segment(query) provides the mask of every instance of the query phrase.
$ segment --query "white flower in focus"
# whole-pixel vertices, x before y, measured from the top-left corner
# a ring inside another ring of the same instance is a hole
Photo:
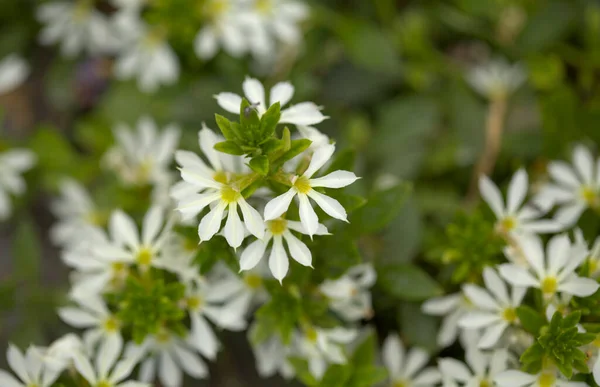
[[[242,1],[238,0],[208,0],[203,5],[201,10],[206,22],[204,23],[202,28],[197,34],[194,41],[194,49],[196,54],[200,59],[207,60],[212,58],[217,54],[220,45],[230,55],[234,57],[240,57],[248,51],[248,40],[244,28]]]
[[[503,264],[498,267],[502,277],[514,286],[539,288],[545,297],[549,299],[554,297],[558,293],[574,295],[580,297],[585,297],[594,293],[600,286],[595,280],[577,276],[574,271],[580,266],[587,256],[587,251],[577,246],[571,246],[568,236],[563,234],[554,237],[549,241],[545,256],[541,240],[538,236],[519,237],[518,242],[530,266],[529,269],[513,264]]]
[[[312,102],[302,102],[284,109],[283,106],[290,102],[294,93],[294,87],[288,82],[281,82],[277,84],[270,89],[269,105],[266,104],[265,89],[261,82],[253,78],[248,77],[243,83],[243,90],[246,98],[251,104],[255,104],[259,117],[267,111],[269,107],[278,102],[280,103],[282,109],[279,123],[306,126],[318,124],[328,118],[320,112],[321,108]],[[231,113],[239,114],[242,101],[242,97],[236,94],[228,92],[223,92],[216,95],[217,102],[222,108]]]
[[[11,149],[0,154],[0,221],[6,219],[10,216],[12,209],[11,201],[9,196],[10,194],[19,195],[23,194],[26,188],[25,181],[20,175],[33,167],[36,162],[36,157],[34,153],[28,150],[22,149]]]
[[[334,280],[326,279],[319,287],[321,291],[329,300],[329,307],[337,314],[347,321],[352,322],[371,317],[373,313],[372,307],[371,296],[369,288],[373,286],[377,277],[375,270],[370,263],[355,266],[348,270],[348,272],[339,278]]]
[[[301,176],[296,175],[292,180],[292,187],[285,193],[271,200],[266,206],[264,212],[265,220],[274,220],[287,211],[293,198],[297,196],[299,201],[299,209],[300,219],[307,234],[311,237],[317,233],[319,223],[317,215],[309,202],[310,197],[327,215],[340,220],[347,221],[347,214],[342,205],[336,200],[315,190],[316,187],[335,188],[342,188],[355,182],[359,178],[352,172],[339,170],[322,177],[316,178],[311,178],[332,156],[335,150],[335,145],[326,145],[315,151],[308,167]]]
[[[390,379],[393,386],[413,387],[432,387],[441,381],[441,373],[434,367],[425,367],[431,357],[423,350],[418,348],[413,348],[407,353],[397,334],[392,334],[386,338],[383,344],[383,350],[382,354],[383,362],[387,368]]]
[[[14,378],[10,373],[0,369],[0,386],[5,387],[51,387],[60,374],[55,370],[44,367],[42,360],[38,355],[37,351],[33,348],[28,349],[25,355],[14,345],[10,344],[7,353],[7,360],[10,367],[18,377],[18,379]]]
[[[28,64],[23,58],[16,54],[9,54],[0,61],[0,95],[10,92],[22,84],[30,73],[30,69]]]
[[[517,319],[516,309],[521,303],[526,293],[527,288],[521,287],[513,287],[510,297],[509,296],[506,285],[494,269],[486,267],[483,272],[483,276],[486,289],[470,284],[463,285],[463,290],[465,294],[472,302],[475,306],[475,310],[469,312],[459,320],[459,327],[470,329],[484,329],[483,335],[479,341],[478,347],[484,349],[490,348],[496,344],[506,329],[511,325],[516,323]]]
[[[589,385],[584,382],[572,382],[563,379],[559,373],[553,370],[543,370],[539,373],[535,375],[526,373],[518,370],[508,370],[497,375],[494,379],[495,382],[498,387],[585,387]]]
[[[143,185],[150,184],[155,185],[170,184],[170,164],[180,136],[180,131],[175,125],[169,125],[160,133],[154,121],[150,117],[144,116],[137,121],[137,131],[132,131],[127,125],[119,124],[114,130],[114,134],[117,144],[107,152],[102,162],[116,172],[124,183],[132,185]]]
[[[263,239],[259,239],[251,243],[242,253],[240,259],[240,270],[243,271],[253,269],[260,261],[263,257],[270,241],[273,240],[272,246],[269,255],[269,267],[272,274],[275,278],[281,282],[288,272],[289,266],[289,259],[284,246],[284,240],[293,259],[305,266],[312,267],[312,254],[308,248],[303,242],[293,235],[291,231],[295,231],[307,235],[308,233],[305,228],[300,222],[287,220],[282,218],[266,221],[267,230]],[[317,229],[314,234],[319,235],[328,235],[327,229],[322,224],[318,224]]]
[[[120,354],[123,347],[123,339],[121,333],[121,323],[109,310],[101,297],[94,297],[90,296],[84,297],[72,296],[71,298],[79,305],[76,307],[63,307],[58,310],[59,317],[66,323],[74,327],[87,330],[83,335],[83,341],[86,352],[93,353],[97,345],[98,347],[98,352],[97,356],[109,356],[113,351]]]
[[[321,379],[325,372],[329,364],[345,364],[347,359],[343,349],[343,346],[353,341],[358,336],[358,331],[354,329],[349,329],[339,327],[331,329],[325,329],[311,328],[296,337],[298,351],[308,362],[310,372],[316,379]]]
[[[194,351],[189,343],[175,334],[167,331],[163,331],[154,336],[147,337],[145,341],[139,346],[130,344],[125,354],[125,358],[137,362],[141,362],[139,373],[139,379],[144,382],[149,386],[157,377],[163,387],[181,387],[183,383],[183,376],[184,372],[192,377],[196,379],[205,379],[208,375],[208,368],[200,356]]]
[[[542,188],[538,196],[537,200],[550,206],[555,205],[560,206],[553,218],[565,227],[572,227],[587,208],[600,208],[600,159],[595,161],[590,152],[584,146],[576,146],[573,155],[573,167],[562,161],[554,161],[549,164],[548,169],[549,174],[553,181]]]
[[[480,351],[472,348],[466,351],[465,358],[468,366],[458,360],[451,358],[443,358],[439,360],[439,365],[444,381],[448,381],[457,382],[464,386],[493,386],[497,376],[507,369],[508,353],[505,349],[495,350],[489,354]]]
[[[85,1],[68,2],[64,1],[56,1],[40,5],[36,13],[36,17],[44,26],[39,36],[39,42],[45,46],[61,42],[61,51],[64,56],[73,57],[85,50],[92,55],[110,52],[115,48],[115,37],[112,33],[109,21],[105,16],[94,8],[93,2]]]
[[[75,180],[69,179],[60,183],[60,190],[61,196],[52,202],[51,209],[55,216],[59,218],[59,222],[53,226],[50,232],[52,240],[55,244],[63,246],[76,243],[86,236],[82,235],[90,231],[88,230],[94,227],[103,226],[106,221],[102,215],[96,208],[94,202],[85,189],[80,183]]]
[[[526,71],[521,64],[517,63],[512,65],[503,59],[495,59],[473,68],[469,71],[466,77],[469,84],[480,94],[488,99],[493,100],[500,98],[505,98],[516,90],[526,81],[527,77]]]
[[[560,231],[561,225],[555,221],[539,219],[544,214],[540,210],[536,209],[529,205],[522,206],[528,191],[528,177],[526,171],[522,169],[515,173],[509,185],[506,206],[499,189],[488,177],[482,176],[479,181],[479,187],[481,195],[494,213],[497,219],[496,227],[500,232],[521,234],[522,233],[550,233]]]
[[[473,307],[470,301],[461,293],[456,293],[448,295],[429,299],[422,306],[422,310],[425,314],[437,316],[444,316],[441,326],[438,333],[437,340],[438,345],[444,348],[454,343],[459,334],[459,330],[458,321]],[[461,335],[466,334],[467,330],[460,330]]]
[[[122,382],[131,374],[135,365],[134,359],[127,359],[117,362],[120,355],[120,351],[116,351],[116,348],[112,348],[104,354],[97,354],[93,365],[89,358],[81,353],[76,353],[74,357],[75,368],[84,379],[93,387],[151,387],[148,383],[133,381]]]

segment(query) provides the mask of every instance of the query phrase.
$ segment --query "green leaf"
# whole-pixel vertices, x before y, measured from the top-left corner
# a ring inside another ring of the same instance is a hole
[[[547,324],[546,317],[529,306],[523,305],[516,309],[516,313],[523,328],[524,329],[535,336],[538,336],[542,327]]]
[[[283,145],[282,141],[276,138],[270,138],[272,139],[268,139],[265,143],[261,145],[261,148],[263,152],[263,154],[268,155],[275,153],[281,150],[283,146]]]
[[[265,176],[268,174],[269,170],[269,161],[267,157],[268,156],[263,155],[252,158],[249,164],[250,168],[261,175]]]
[[[248,100],[244,98],[241,105],[240,110],[240,123],[241,127],[240,130],[244,140],[245,145],[256,145],[260,140],[260,119],[256,108],[252,106]],[[259,101],[253,101],[254,104]]]
[[[355,369],[355,371],[352,375],[350,380],[347,385],[347,387],[372,387],[385,380],[388,376],[386,369],[372,365],[367,365]]]
[[[430,277],[427,273],[417,266],[410,264],[395,264],[381,267],[378,270],[378,282],[385,291],[396,298],[408,301],[422,301],[426,299],[441,295],[443,291],[437,282]]]
[[[25,280],[33,284],[40,280],[41,246],[32,220],[27,217],[18,222],[13,245],[14,266],[15,270],[14,275],[21,281]]]
[[[281,116],[280,109],[280,103],[276,102],[275,104],[271,105],[267,111],[262,115],[260,123],[260,127],[261,137],[262,141],[261,142],[271,137],[275,132],[276,127],[279,122]]]
[[[548,47],[560,39],[568,30],[576,15],[576,10],[570,2],[552,1],[539,8],[539,12],[531,17],[528,23],[523,30],[517,40],[517,47],[526,52],[539,52]]]
[[[225,239],[220,237],[215,237],[208,241],[204,241],[198,245],[198,249],[195,257],[194,262],[199,265],[200,273],[205,274],[209,272],[217,262],[222,262],[224,263],[235,272],[239,271],[239,261],[233,250],[228,245]],[[190,240],[191,243],[197,243],[197,235],[195,235],[193,240]]]
[[[271,164],[275,170],[282,166],[286,161],[290,160],[305,151],[312,143],[312,141],[305,139],[299,139],[291,141],[290,149],[284,153]]]
[[[327,370],[323,376],[318,386],[321,387],[336,387],[341,386],[346,384],[351,374],[351,370],[349,366],[345,365],[333,364]]]
[[[438,349],[437,338],[432,332],[438,331],[438,319],[434,316],[425,314],[421,309],[421,304],[414,302],[402,302],[399,307],[398,319],[402,328],[402,336],[406,344],[412,346],[416,346],[427,350],[433,353]]]
[[[221,152],[228,154],[240,156],[240,155],[244,155],[245,153],[239,145],[232,141],[223,141],[225,142],[220,142],[216,144],[215,143],[214,149]]]
[[[356,152],[352,149],[346,149],[337,153],[337,154],[330,165],[327,169],[322,175],[326,175],[330,173],[338,170],[342,170],[353,171],[355,163],[356,156]]]
[[[399,213],[412,191],[412,185],[408,183],[401,183],[394,187],[381,191],[375,192],[368,200],[366,205],[353,213],[350,217],[350,221],[353,231],[356,235],[361,234],[375,233],[380,231],[392,221]]]
[[[562,326],[565,328],[571,327],[575,327],[579,321],[581,317],[581,312],[579,311],[574,311],[568,315],[563,318]]]
[[[377,349],[378,347],[376,339],[376,334],[372,332],[360,343],[352,355],[351,360],[352,364],[361,365],[371,364],[375,362]]]
[[[303,383],[308,386],[317,386],[318,382],[310,372],[308,367],[308,363],[306,359],[295,357],[289,357],[288,360],[294,369],[296,373],[296,377]]]
[[[221,131],[226,140],[231,141],[235,141],[240,139],[240,136],[232,126],[232,122],[223,116],[215,113],[215,118],[217,125]]]

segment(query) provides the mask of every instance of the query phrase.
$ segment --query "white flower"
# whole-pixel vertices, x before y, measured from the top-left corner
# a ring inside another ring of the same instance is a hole
[[[253,78],[248,77],[243,83],[243,90],[246,98],[252,104],[256,104],[257,111],[260,117],[266,112],[271,105],[279,102],[282,108],[279,123],[305,126],[318,124],[328,118],[319,111],[322,109],[312,102],[304,102],[282,109],[292,99],[294,92],[294,88],[289,82],[281,82],[272,87],[270,91],[269,105],[266,104],[265,89],[261,82]],[[242,101],[242,97],[236,94],[228,92],[222,92],[215,96],[219,105],[227,111],[235,114],[239,114]]]
[[[290,353],[290,348],[284,345],[280,339],[275,334],[268,339],[253,347],[258,374],[263,378],[268,378],[278,374],[285,378],[287,380],[289,380],[295,376],[295,371],[293,367],[287,359]],[[252,329],[256,326],[253,326],[249,331],[249,336],[252,336]]]
[[[436,368],[432,367],[424,368],[429,361],[429,356],[424,350],[417,348],[413,348],[407,353],[397,334],[392,334],[385,339],[382,353],[383,361],[387,369],[392,385],[397,385],[407,387],[431,387],[438,384],[441,380],[441,374]]]
[[[475,306],[475,310],[469,312],[459,320],[459,326],[469,329],[484,329],[484,333],[478,344],[479,348],[489,348],[495,345],[507,327],[516,322],[517,318],[516,309],[521,303],[526,293],[527,288],[521,287],[513,287],[510,298],[509,296],[506,285],[494,269],[486,267],[483,272],[483,276],[486,289],[480,287],[475,285],[467,284],[463,285],[463,291]]]
[[[583,297],[593,294],[600,287],[594,279],[579,277],[574,272],[587,257],[587,252],[580,248],[572,246],[567,235],[559,235],[552,238],[548,243],[545,257],[541,240],[537,236],[519,237],[518,242],[530,266],[529,270],[514,264],[504,264],[499,267],[500,273],[505,280],[515,286],[539,288],[546,298],[551,298],[558,292]]]
[[[461,292],[449,295],[430,299],[423,303],[422,308],[423,312],[430,315],[440,316],[444,316],[441,326],[438,332],[437,341],[438,345],[445,348],[452,344],[458,336],[459,332],[458,322],[472,307],[470,302]],[[460,334],[464,334],[468,330],[462,330]]]
[[[327,329],[311,328],[296,337],[298,352],[307,359],[310,373],[319,380],[324,374],[329,364],[345,364],[347,359],[343,349],[343,345],[348,344],[354,340],[358,334],[357,330],[339,327],[331,329]]]
[[[62,246],[75,243],[85,237],[81,234],[88,233],[90,228],[98,226],[103,226],[105,220],[102,215],[96,208],[90,196],[83,186],[79,182],[69,179],[61,182],[59,187],[61,194],[60,198],[56,199],[51,205],[52,212],[59,218],[59,222],[53,226],[50,232],[51,238],[54,243]]]
[[[198,235],[202,241],[209,241],[221,228],[221,224],[226,210],[227,220],[224,229],[224,235],[229,245],[235,248],[240,246],[245,236],[245,229],[258,238],[263,238],[265,225],[259,213],[246,202],[236,181],[230,181],[229,174],[220,169],[222,159],[211,152],[206,153],[214,169],[209,168],[196,154],[188,151],[178,151],[175,156],[179,165],[182,178],[188,184],[178,185],[178,189],[183,189],[184,195],[179,192],[172,194],[178,200],[178,208],[184,219],[189,219],[195,216],[210,204],[215,203],[209,213],[201,219],[198,228]],[[211,132],[205,128],[200,133],[201,146],[203,146],[202,136]],[[240,219],[238,212],[238,205],[243,215],[244,224]],[[213,142],[218,137],[213,135]]]
[[[93,387],[150,387],[149,383],[144,383],[133,381],[123,382],[131,373],[135,365],[134,359],[127,359],[117,362],[120,355],[120,350],[117,352],[116,347],[110,349],[103,354],[97,354],[93,366],[89,358],[81,353],[75,354],[74,359],[75,368],[86,381]]]
[[[120,354],[123,346],[123,339],[121,335],[121,322],[110,311],[104,302],[101,297],[88,296],[84,297],[80,296],[74,296],[70,297],[78,304],[78,307],[63,307],[58,310],[58,315],[63,321],[72,326],[81,329],[86,329],[83,339],[87,352],[92,353],[97,345],[99,345],[97,356],[106,356],[107,352],[113,351]]]
[[[317,216],[309,201],[309,196],[325,213],[334,218],[347,221],[347,214],[342,205],[336,200],[315,190],[316,187],[335,188],[342,188],[355,182],[358,178],[353,172],[338,170],[319,178],[311,178],[332,156],[335,150],[335,145],[326,145],[315,151],[308,167],[301,176],[295,175],[291,181],[292,186],[287,192],[271,200],[266,206],[264,212],[265,220],[272,220],[281,216],[288,208],[293,198],[297,196],[299,201],[299,207],[300,219],[308,235],[312,237],[317,231],[319,223]]]
[[[193,347],[185,340],[179,338],[176,334],[167,331],[163,331],[154,336],[149,336],[140,346],[130,345],[126,350],[125,358],[133,360],[137,362],[141,361],[141,366],[139,372],[139,379],[147,383],[151,383],[155,380],[157,376],[161,384],[166,387],[180,387],[183,382],[183,372],[191,376],[196,379],[205,379],[208,375],[208,368],[200,356],[192,350]]]
[[[471,349],[466,352],[465,358],[469,368],[464,363],[452,358],[443,358],[439,360],[439,366],[446,386],[446,381],[453,382],[457,382],[464,386],[483,386],[485,385],[492,386],[496,376],[507,369],[508,353],[505,349],[494,350],[491,354],[487,354],[475,349]]]
[[[36,161],[36,157],[34,153],[28,150],[22,149],[12,149],[0,154],[0,220],[5,220],[10,216],[12,209],[9,194],[19,195],[23,194],[26,188],[25,181],[21,175],[26,171],[32,168]]]
[[[248,28],[248,36],[249,44],[253,54],[258,60],[265,61],[272,58],[276,49],[276,39],[287,45],[296,46],[302,41],[302,32],[299,24],[307,18],[309,13],[309,9],[305,3],[299,1],[289,0],[253,0],[253,10],[247,14],[246,21]]]
[[[584,382],[573,382],[564,380],[556,371],[548,370],[543,370],[539,373],[535,375],[516,370],[508,370],[497,375],[494,379],[498,387],[585,387],[589,385]]]
[[[226,52],[232,56],[239,57],[246,53],[248,49],[248,39],[244,30],[245,26],[243,15],[242,1],[236,0],[207,0],[202,9],[206,22],[203,27],[197,34],[194,41],[194,49],[197,56],[202,59],[206,60],[210,59],[216,55],[221,44]]]
[[[41,44],[48,45],[61,42],[61,50],[63,55],[72,57],[84,51],[94,54],[105,53],[114,49],[115,38],[112,34],[109,22],[105,16],[94,8],[93,2],[83,1],[67,2],[63,0],[40,5],[36,13],[37,19],[45,25],[38,38]]]
[[[0,385],[3,387],[50,387],[61,373],[55,370],[44,367],[42,360],[38,355],[34,348],[28,349],[25,355],[16,347],[10,344],[7,353],[7,360],[10,367],[18,377],[18,380],[6,371],[0,369]]]
[[[154,259],[153,266],[170,272],[176,274],[181,282],[186,285],[197,284],[203,283],[204,279],[199,273],[198,266],[195,262],[195,258],[197,253],[197,247],[196,243],[191,243],[187,240],[173,233],[164,244],[161,255]]]
[[[373,313],[372,307],[371,296],[369,289],[375,283],[377,276],[375,271],[370,263],[355,266],[348,270],[348,272],[339,278],[334,280],[327,279],[319,287],[322,293],[326,295],[329,299],[329,307],[337,314],[347,321],[358,321],[358,320],[371,317]]]
[[[481,95],[489,99],[505,98],[521,86],[528,77],[522,65],[518,63],[511,65],[504,59],[495,59],[473,68],[468,73],[466,78],[469,84]]]
[[[240,259],[240,270],[243,271],[252,269],[258,264],[264,255],[270,241],[273,240],[272,246],[269,255],[269,267],[274,277],[281,282],[288,272],[289,266],[289,259],[284,246],[284,240],[287,245],[290,254],[294,260],[305,266],[312,267],[312,254],[308,248],[304,243],[291,233],[291,230],[304,234],[309,234],[300,222],[287,220],[282,218],[266,221],[267,230],[263,238],[252,242],[242,253]],[[323,225],[319,224],[315,233],[317,235],[328,235],[327,229]]]
[[[555,216],[555,220],[567,227],[572,227],[587,208],[600,208],[600,158],[596,162],[590,153],[584,146],[576,146],[573,155],[573,167],[562,161],[554,161],[549,164],[548,171],[553,181],[542,188],[538,196],[538,200],[551,206],[555,204],[560,206]]]
[[[479,181],[479,188],[483,198],[493,211],[497,219],[496,228],[503,233],[548,233],[560,231],[561,227],[559,223],[552,221],[539,219],[543,214],[538,210],[528,205],[522,206],[527,194],[528,186],[528,177],[526,171],[522,169],[515,173],[509,185],[506,206],[505,205],[501,194],[497,186],[487,176],[482,176]]]
[[[168,125],[160,134],[154,121],[149,116],[142,116],[137,123],[137,132],[132,131],[127,125],[120,124],[115,127],[114,134],[117,144],[107,152],[103,161],[110,168],[116,171],[124,183],[135,185],[155,184],[153,185],[170,184],[170,174],[169,167],[180,136],[180,130],[174,125]]]
[[[28,64],[23,58],[16,54],[9,54],[0,61],[0,94],[4,94],[9,92],[21,85],[30,73],[30,69]]]
[[[48,348],[36,347],[32,347],[38,357],[48,369],[60,374],[61,373],[72,364],[74,355],[79,352],[84,352],[84,345],[80,338],[76,334],[69,333],[53,342]]]

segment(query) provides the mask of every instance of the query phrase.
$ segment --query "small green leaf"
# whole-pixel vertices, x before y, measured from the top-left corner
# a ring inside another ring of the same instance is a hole
[[[262,155],[260,156],[254,157],[249,163],[250,168],[261,175],[265,176],[268,174],[269,170],[269,161],[267,157],[268,156]]]
[[[261,116],[260,124],[261,138],[265,140],[271,137],[275,132],[276,127],[279,122],[281,116],[280,109],[280,103],[276,102],[275,104],[271,105],[267,111]]]
[[[347,385],[349,387],[371,387],[377,385],[388,377],[388,373],[384,368],[371,365],[367,365],[356,368],[350,380]]]
[[[523,328],[528,332],[534,335],[534,336],[538,336],[542,327],[547,324],[546,318],[540,313],[539,313],[532,308],[526,305],[522,305],[516,309],[516,313]]]
[[[443,293],[441,288],[438,283],[419,267],[412,264],[396,264],[380,267],[378,271],[378,282],[385,291],[396,298],[409,301],[421,301],[433,297],[441,295]]]
[[[354,234],[362,234],[375,233],[382,230],[386,226],[397,216],[408,198],[412,190],[412,185],[408,183],[401,183],[389,189],[375,192],[368,200],[367,204],[351,215],[350,220]]]
[[[575,311],[564,317],[562,324],[563,327],[566,328],[571,327],[575,327],[579,321],[581,317],[581,312],[579,311]]]
[[[354,364],[359,365],[373,364],[375,360],[377,348],[376,336],[374,332],[366,337],[355,350],[350,361]]]
[[[232,122],[223,116],[215,113],[215,117],[217,125],[223,134],[226,140],[235,141],[239,139],[238,135],[232,126]]]
[[[318,385],[318,382],[314,377],[309,370],[307,360],[302,358],[294,357],[290,357],[287,359],[294,369],[297,377],[301,382],[310,387]]]
[[[247,145],[255,145],[260,139],[260,119],[257,110],[248,100],[244,98],[241,105],[240,110],[240,115],[241,133]],[[253,101],[254,103],[259,101]]]
[[[236,155],[241,156],[239,155],[244,155],[245,153],[239,145],[232,141],[225,141],[215,144],[214,149],[216,150],[227,154]]]
[[[268,155],[279,151],[282,149],[283,145],[282,141],[276,138],[271,138],[261,145],[261,147],[263,154]]]
[[[312,141],[305,139],[299,139],[291,141],[290,149],[287,151],[273,162],[272,164],[275,169],[279,168],[281,166],[287,161],[295,157],[305,151],[312,143]]]
[[[26,280],[33,284],[39,282],[41,253],[41,247],[31,218],[24,218],[19,222],[16,230],[16,234],[14,238],[13,250],[15,273],[16,278],[21,281]]]
[[[346,385],[348,380],[351,375],[351,368],[346,365],[332,364],[327,370],[323,376],[320,383],[317,385],[320,387],[336,387]]]

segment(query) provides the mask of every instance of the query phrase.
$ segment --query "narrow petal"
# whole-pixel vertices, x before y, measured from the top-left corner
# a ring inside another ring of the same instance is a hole
[[[299,201],[299,211],[300,219],[309,236],[314,235],[317,230],[319,222],[318,223],[318,218],[308,199],[307,195],[299,193],[298,195]]]
[[[291,101],[294,91],[294,87],[288,82],[280,82],[271,88],[270,93],[270,106],[278,102],[279,102],[282,107]]]
[[[330,216],[337,219],[347,222],[347,216],[346,212],[344,208],[337,200],[313,190],[308,192],[308,196],[316,202],[322,210]]]
[[[209,240],[219,231],[224,212],[227,205],[226,203],[221,201],[205,216],[201,219],[198,229],[198,234],[202,242]]]
[[[72,326],[78,328],[86,328],[91,327],[97,325],[99,321],[98,317],[95,316],[86,311],[76,308],[69,307],[59,308],[57,312],[59,316],[63,321]]]
[[[341,170],[339,170],[322,177],[310,180],[311,187],[341,188],[349,185],[355,182],[359,178],[352,172]]]
[[[205,363],[201,359],[198,355],[185,348],[177,345],[174,349],[176,356],[184,371],[189,375],[197,379],[207,378],[208,374],[208,369]]]
[[[244,238],[244,226],[238,214],[237,209],[237,203],[234,202],[229,204],[228,214],[227,219],[224,230],[224,235],[229,245],[235,249],[236,249],[241,245]]]
[[[564,267],[567,262],[569,258],[569,254],[571,246],[569,237],[565,234],[553,237],[549,242],[547,246],[548,266],[548,275],[556,276],[560,270]]]
[[[390,378],[393,379],[401,374],[403,369],[404,357],[404,348],[397,334],[390,334],[386,339],[383,344],[383,362],[387,369],[390,375]]]
[[[495,270],[489,267],[485,267],[483,272],[483,276],[485,284],[488,290],[499,300],[502,305],[506,305],[510,304],[510,302],[506,285]]]
[[[503,218],[504,216],[504,204],[501,193],[496,185],[486,176],[481,176],[479,180],[479,189],[483,199],[487,203],[498,219]]]
[[[492,298],[488,292],[478,286],[470,284],[465,284],[467,285],[463,285],[463,290],[468,299],[472,301],[478,308],[485,310],[498,310],[500,307],[494,298]]]
[[[115,210],[112,215],[109,222],[109,228],[111,236],[114,240],[127,246],[134,249],[139,245],[138,229],[131,217],[130,217],[121,210]]]
[[[29,378],[27,370],[27,364],[22,352],[14,345],[10,343],[7,353],[7,361],[10,367],[23,382],[28,383],[34,382]]]
[[[216,134],[211,130],[203,124],[203,128],[199,131],[198,136],[199,145],[201,149],[204,154],[208,159],[214,170],[219,171],[223,169],[221,159],[222,153],[213,148],[217,143],[222,141],[225,139]]]
[[[452,378],[460,382],[466,383],[471,377],[471,373],[465,365],[461,362],[455,359],[449,358],[443,358],[439,360],[439,365],[443,376]]]
[[[589,296],[597,291],[600,286],[597,281],[592,279],[579,277],[572,277],[572,278],[563,283],[559,284],[558,289],[559,292],[564,292],[580,297],[585,297]]]
[[[270,255],[269,260],[269,267],[274,277],[281,282],[286,275],[289,268],[289,261],[283,245],[281,236],[278,235],[273,237],[273,244]]]
[[[215,97],[219,106],[229,112],[235,114],[239,114],[242,101],[242,98],[238,95],[233,93],[227,92],[223,92],[216,95]]]
[[[191,313],[190,315],[192,327],[191,342],[198,351],[208,359],[213,359],[215,358],[219,348],[219,343],[217,338],[212,329],[204,318],[197,313]]]
[[[11,375],[5,371],[0,369],[0,384],[4,387],[23,387],[23,384],[18,381]]]
[[[258,211],[256,210],[247,203],[243,197],[238,201],[238,203],[243,215],[245,225],[249,232],[261,240],[264,236],[265,232],[265,225],[263,220]]]
[[[159,376],[160,381],[163,385],[168,386],[182,386],[182,372],[177,365],[170,352],[163,351],[160,355]]]
[[[573,155],[573,162],[575,169],[584,182],[589,185],[592,185],[594,181],[595,175],[594,171],[595,167],[595,162],[591,154],[588,149],[580,145],[575,148]]]
[[[429,360],[429,356],[425,350],[418,348],[412,348],[407,355],[407,359],[404,372],[407,377],[412,379],[413,376],[426,365]]]
[[[423,312],[430,315],[434,315],[438,316],[447,314],[456,309],[460,302],[462,296],[459,294],[453,294],[445,296],[430,299],[423,303],[422,308]]]
[[[280,123],[286,123],[306,126],[315,125],[324,121],[327,117],[322,114],[318,106],[311,102],[304,102],[292,106],[282,111]]]
[[[554,220],[559,223],[565,227],[572,227],[579,219],[586,208],[586,205],[582,203],[576,203],[572,204],[566,205],[558,210],[555,215]]]
[[[81,376],[82,376],[92,385],[96,385],[98,382],[97,377],[91,364],[87,357],[81,353],[74,353],[73,359],[75,367]]]
[[[240,259],[240,271],[250,270],[254,268],[263,257],[267,246],[267,243],[261,240],[256,240],[246,247],[246,248],[242,253]]]
[[[432,367],[427,368],[417,375],[415,377],[412,381],[416,386],[427,386],[436,385],[441,382],[442,378],[440,371]]]
[[[291,257],[299,263],[305,266],[312,267],[312,256],[310,251],[306,245],[297,238],[290,232],[286,230],[283,237],[287,243]]]
[[[529,374],[521,371],[515,370],[509,370],[501,373],[494,378],[495,383],[500,387],[522,387],[528,385],[535,382],[537,378],[536,375]]]
[[[133,370],[136,365],[136,360],[138,359],[132,358],[128,358],[120,361],[116,364],[112,373],[110,376],[110,381],[116,384],[126,378],[131,374]],[[124,384],[119,384],[119,387],[123,387]]]
[[[537,274],[538,278],[544,277],[546,272],[545,267],[544,256],[544,252],[542,242],[538,236],[534,235],[525,235],[517,237],[517,241],[523,252],[527,261]]]
[[[163,210],[158,206],[154,206],[148,211],[143,220],[142,235],[142,240],[145,246],[150,246],[154,241],[154,240],[158,235],[163,225],[164,218],[163,214]]]
[[[563,162],[551,162],[548,166],[548,171],[551,177],[556,181],[562,185],[574,189],[578,188],[581,184],[575,173],[569,165]]]
[[[278,196],[267,203],[265,207],[264,213],[264,217],[265,221],[272,220],[277,218],[281,216],[288,209],[291,202],[297,192],[293,187],[284,194]]]
[[[247,77],[243,83],[243,88],[245,96],[246,96],[251,104],[257,104],[264,110],[268,109],[268,106],[266,106],[265,91],[263,86],[261,82],[253,78]]]
[[[102,341],[96,357],[96,368],[98,372],[98,376],[101,378],[107,378],[110,370],[120,356],[123,345],[123,340],[120,334],[110,334],[105,336]]]
[[[220,192],[213,192],[215,193],[199,194],[194,194],[186,197],[180,201],[177,210],[181,213],[184,220],[191,219],[203,210],[207,206],[212,203],[220,199]]]
[[[326,164],[332,156],[335,151],[335,144],[327,144],[317,149],[313,154],[310,163],[303,176],[310,179],[315,173]]]
[[[490,361],[489,374],[492,378],[500,372],[506,370],[509,356],[508,351],[504,349],[498,349],[493,352]]]
[[[520,267],[513,264],[501,264],[499,268],[500,275],[508,282],[514,286],[527,287],[539,287],[539,282],[526,270]]]
[[[497,314],[488,312],[483,312],[475,311],[468,313],[459,320],[459,326],[463,328],[470,329],[478,329],[489,326],[496,322],[502,321],[501,317]]]
[[[523,203],[528,189],[528,175],[524,169],[520,169],[520,170],[516,172],[512,179],[508,188],[507,199],[507,209],[508,213],[512,214],[516,213]]]
[[[498,341],[508,326],[508,323],[504,321],[501,321],[496,324],[491,326],[484,330],[484,332],[478,344],[479,348],[486,349],[493,347]]]
[[[543,220],[524,222],[518,228],[524,232],[522,233],[537,234],[547,234],[559,232],[565,228],[565,226],[559,222],[554,220],[547,220],[545,219]]]

